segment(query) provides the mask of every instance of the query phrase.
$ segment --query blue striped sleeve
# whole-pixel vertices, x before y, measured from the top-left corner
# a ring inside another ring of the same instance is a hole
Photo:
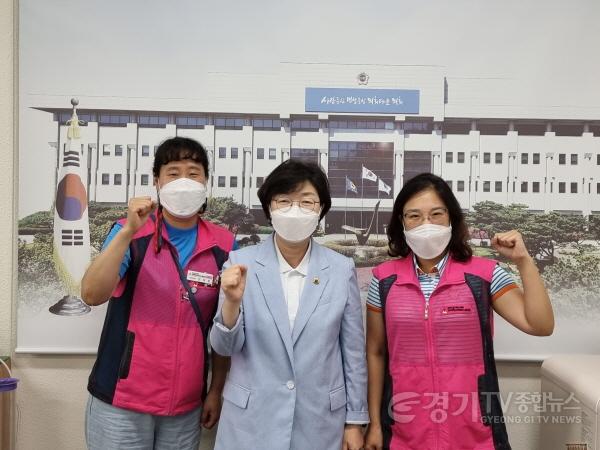
[[[382,308],[380,299],[379,290],[379,280],[374,276],[373,276],[370,283],[368,291],[367,300],[367,307],[372,310],[377,311],[381,311]]]
[[[490,291],[491,291],[492,299],[496,299],[500,297],[505,293],[514,288],[518,287],[517,283],[516,283],[511,274],[510,274],[503,268],[498,264],[497,264],[494,269],[492,277]]]

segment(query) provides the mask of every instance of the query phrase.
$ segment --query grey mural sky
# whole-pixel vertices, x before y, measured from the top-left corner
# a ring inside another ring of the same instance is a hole
[[[123,101],[144,98],[152,108],[152,99],[202,98],[205,79],[210,72],[260,73],[273,71],[280,61],[381,64],[419,64],[444,66],[448,77],[492,77],[515,81],[501,84],[506,92],[494,92],[489,95],[518,96],[514,101],[543,105],[600,106],[600,26],[600,2],[596,0],[507,0],[500,2],[473,0],[433,0],[426,2],[395,0],[370,1],[344,0],[304,0],[300,2],[266,0],[222,2],[134,0],[126,1],[20,0],[20,51],[21,185],[20,216],[49,207],[48,198],[37,197],[27,187],[28,180],[52,179],[50,150],[42,159],[34,148],[47,147],[48,133],[55,134],[46,117],[29,109],[39,105],[38,99],[54,96],[67,106],[71,96],[110,97]]]

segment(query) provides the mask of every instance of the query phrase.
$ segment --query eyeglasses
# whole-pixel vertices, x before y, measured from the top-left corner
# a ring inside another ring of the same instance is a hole
[[[283,212],[287,212],[291,210],[293,204],[297,204],[302,212],[307,213],[315,212],[320,202],[309,198],[297,201],[294,201],[288,198],[280,198],[273,201],[277,207],[277,209]]]
[[[425,214],[420,211],[409,211],[403,214],[403,218],[406,225],[413,226],[417,226],[422,224],[425,220],[427,218],[429,222],[435,224],[439,225],[443,225],[447,222],[448,218],[448,212],[446,208],[434,208],[427,214]]]

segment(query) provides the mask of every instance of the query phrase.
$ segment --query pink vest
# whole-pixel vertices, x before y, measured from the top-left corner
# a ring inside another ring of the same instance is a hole
[[[394,450],[475,450],[510,449],[500,406],[492,340],[492,314],[489,289],[496,261],[475,257],[464,263],[449,258],[438,285],[431,295],[427,314],[425,299],[421,291],[411,254],[406,258],[389,261],[376,267],[373,272],[380,281],[380,294],[385,322],[388,355],[384,398],[382,404],[382,423],[384,427],[385,447]]]
[[[169,243],[167,232],[163,225],[161,250],[157,251],[157,235],[154,221],[148,220],[144,227],[136,233],[130,247],[132,259],[127,275],[120,281],[110,301],[100,342],[97,360],[89,379],[88,389],[92,395],[115,406],[140,412],[168,416],[183,414],[200,406],[206,386],[207,362],[206,334],[216,311],[218,300],[218,280],[219,272],[233,245],[233,235],[225,229],[204,221],[199,221],[196,247],[183,273],[187,274],[189,270],[211,275],[215,281],[214,285],[192,281],[188,282],[199,307],[203,324],[202,329],[188,299],[188,291],[182,284],[175,260],[177,256],[175,248]]]

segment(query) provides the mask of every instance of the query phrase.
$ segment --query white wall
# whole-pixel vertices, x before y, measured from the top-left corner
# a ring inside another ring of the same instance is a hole
[[[84,448],[83,425],[85,402],[87,395],[85,388],[89,371],[93,363],[93,358],[89,356],[45,356],[19,355],[14,357],[15,373],[21,380],[18,390],[17,400],[21,412],[18,442],[18,450],[58,449],[65,450],[80,450]],[[14,174],[16,169],[14,138],[14,89],[13,63],[16,55],[13,49],[13,32],[14,6],[12,0],[0,0],[0,91],[0,171],[6,176],[0,177],[0,210],[4,212],[0,217],[0,235],[14,237],[0,240],[0,257],[3,263],[0,267],[0,315],[0,353],[5,354],[13,350],[15,327],[12,311],[14,300],[13,290],[16,280],[16,261],[13,257],[13,244],[16,239],[15,230],[16,179]],[[499,363],[500,384],[503,392],[540,391],[539,363]],[[538,448],[539,434],[538,425],[510,425],[509,432],[514,450],[533,450]],[[240,158],[244,146],[240,144]]]
[[[15,32],[13,26],[14,11],[13,0],[0,0],[0,62],[0,107],[0,169],[4,175],[0,179],[0,210],[4,212],[0,219],[0,233],[4,238],[0,240],[0,259],[4,262],[0,267],[0,284],[3,288],[0,292],[0,354],[6,354],[11,350],[12,318],[12,301],[16,278],[13,266],[13,243],[15,239],[7,238],[14,235],[15,227],[15,188],[17,184],[14,175],[16,165],[14,159],[14,140],[16,130],[13,125],[15,120],[14,73],[15,51],[14,53]]]

